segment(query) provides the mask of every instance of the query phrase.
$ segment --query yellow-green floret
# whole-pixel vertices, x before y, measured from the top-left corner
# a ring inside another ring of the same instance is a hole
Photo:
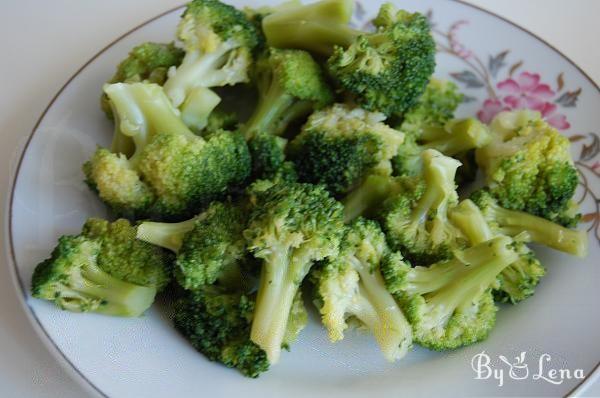
[[[558,222],[566,226],[576,226],[580,216],[573,214],[572,198],[578,182],[578,176],[571,157],[569,140],[541,118],[539,113],[526,110],[500,113],[490,125],[494,138],[490,144],[476,151],[476,161],[485,173],[487,189],[496,198],[501,206],[509,209],[520,210]]]
[[[348,326],[348,320],[356,320],[358,325],[363,326],[372,333],[386,359],[390,361],[398,360],[406,354],[412,343],[412,329],[404,315],[387,289],[380,270],[380,263],[393,254],[387,245],[385,237],[378,224],[374,221],[358,218],[347,228],[342,241],[339,255],[323,261],[311,271],[311,278],[317,287],[318,300],[323,323],[327,330],[331,341],[335,342],[344,338],[344,331]]]
[[[99,219],[89,219],[85,224],[81,235],[61,237],[50,258],[37,265],[32,278],[32,296],[51,301],[63,309],[76,312],[96,312],[109,315],[124,316],[139,316],[152,304],[157,291],[165,287],[170,278],[170,264],[173,258],[161,249],[135,239],[135,228],[125,220],[118,220],[112,223]]]
[[[457,251],[454,258],[433,264],[428,267],[412,267],[398,258],[394,261],[385,262],[382,266],[383,274],[389,290],[398,300],[413,328],[414,340],[421,345],[434,350],[448,350],[475,343],[486,338],[494,325],[497,308],[490,289],[496,282],[498,275],[508,266],[518,260],[518,255],[512,246],[512,240],[507,237],[497,237],[464,250]]]
[[[372,173],[391,174],[390,159],[396,154],[404,139],[404,135],[383,123],[385,116],[380,113],[366,111],[360,108],[342,104],[337,104],[317,112],[311,115],[299,134],[289,143],[288,150],[290,158],[296,165],[301,181],[324,185],[335,195],[346,193],[359,184],[366,175]]]
[[[282,135],[289,124],[294,121],[311,113],[314,109],[318,109],[329,104],[333,101],[333,94],[326,82],[321,68],[308,52],[297,50],[271,48],[265,51],[256,62],[254,77],[258,92],[258,103],[245,128],[246,139],[250,139],[258,134],[265,133],[275,135]]]
[[[251,330],[251,339],[265,350],[271,364],[278,361],[294,298],[302,281],[311,269],[313,262],[337,255],[343,230],[342,206],[332,198],[324,188],[308,184],[289,183],[273,185],[264,191],[255,191],[253,200],[255,204],[248,227],[244,232],[249,250],[257,258],[263,260],[255,312]]]

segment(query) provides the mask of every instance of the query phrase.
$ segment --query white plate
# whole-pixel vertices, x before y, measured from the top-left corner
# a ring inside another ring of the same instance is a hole
[[[497,325],[487,341],[464,349],[440,354],[417,348],[402,361],[392,365],[385,362],[370,337],[350,333],[343,342],[331,346],[315,319],[278,365],[257,380],[243,378],[236,372],[205,360],[172,327],[165,306],[156,306],[140,319],[124,319],[59,311],[53,304],[30,298],[29,283],[35,264],[46,257],[60,235],[78,231],[86,217],[106,215],[104,207],[83,183],[80,167],[98,144],[109,144],[112,128],[97,105],[101,86],[131,47],[143,41],[172,41],[181,9],[169,11],[135,28],[98,53],[69,80],[44,111],[34,129],[16,173],[9,212],[8,241],[14,276],[35,329],[61,362],[73,371],[77,379],[98,395],[127,397],[192,396],[306,396],[349,397],[370,394],[377,396],[504,395],[567,395],[595,378],[600,357],[600,288],[599,246],[600,142],[597,135],[600,124],[600,90],[574,64],[544,42],[509,22],[471,6],[448,0],[405,0],[399,3],[404,9],[430,11],[440,49],[436,76],[457,80],[470,100],[460,107],[460,114],[488,117],[500,108],[528,104],[542,107],[548,119],[573,139],[573,155],[583,179],[578,193],[586,221],[580,226],[590,230],[590,255],[583,261],[555,252],[540,250],[539,255],[549,271],[534,296],[516,307],[506,306],[499,312]],[[353,21],[360,26],[373,16],[380,2],[363,0]],[[483,351],[491,358],[489,366],[499,378],[486,377],[484,365],[479,380],[472,367]],[[514,364],[520,354],[523,361],[510,371],[499,356]],[[559,378],[549,381],[551,369],[564,369]],[[538,376],[541,362],[544,379]]]

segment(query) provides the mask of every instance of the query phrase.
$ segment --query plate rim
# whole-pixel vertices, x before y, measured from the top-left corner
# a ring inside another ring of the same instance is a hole
[[[9,177],[8,198],[4,214],[8,214],[7,220],[4,224],[4,244],[8,249],[5,256],[13,284],[16,289],[19,301],[29,321],[38,336],[64,370],[88,392],[96,396],[109,398],[109,396],[90,380],[81,371],[54,342],[27,301],[28,290],[18,270],[12,233],[13,229],[13,209],[15,194],[15,187],[18,179],[25,155],[35,134],[46,115],[63,92],[79,74],[83,72],[91,63],[116,44],[131,34],[150,23],[182,8],[188,3],[185,3],[168,9],[153,17],[142,22],[115,38],[97,52],[78,68],[55,93],[43,110],[29,133],[26,141],[22,148],[18,148],[20,152],[16,167]],[[586,71],[560,50],[543,38],[505,17],[477,5],[468,3],[463,0],[446,0],[460,4],[501,20],[524,33],[534,38],[560,56],[581,73],[590,84],[600,93],[600,84],[590,77]],[[565,397],[576,396],[582,392],[592,383],[600,378],[600,359],[588,375],[563,396]]]

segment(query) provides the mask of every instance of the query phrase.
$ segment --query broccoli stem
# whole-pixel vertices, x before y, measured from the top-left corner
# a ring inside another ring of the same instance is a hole
[[[448,202],[455,193],[455,184],[454,180],[457,168],[462,164],[460,162],[452,158],[445,156],[434,150],[426,150],[422,156],[424,162],[423,175],[426,185],[425,190],[414,209],[411,215],[411,228],[416,230],[421,223],[425,222],[430,214],[436,214],[432,221],[431,232],[432,241],[436,244],[444,240],[443,232],[445,228]]]
[[[456,121],[452,126],[424,128],[422,136],[419,139],[424,141],[423,147],[437,150],[448,156],[453,156],[475,148],[479,148],[488,144],[491,140],[491,135],[486,127],[480,123],[472,119],[464,119],[466,120]]]
[[[293,96],[284,93],[279,85],[272,83],[264,95],[260,97],[258,104],[252,115],[246,124],[245,131],[245,136],[248,141],[259,133],[263,132],[276,133],[272,130],[274,125],[280,125],[280,119],[294,103],[296,100]]]
[[[93,311],[107,315],[122,316],[140,316],[144,311],[150,307],[154,300],[156,293],[156,288],[141,286],[122,281],[113,277],[101,269],[96,265],[88,264],[82,266],[79,272],[73,275],[69,281],[69,287],[73,293],[72,300],[64,299],[62,302],[65,309],[72,311],[81,311],[81,300],[90,297],[102,300],[102,304]]]
[[[412,340],[412,330],[410,325],[399,308],[394,299],[385,287],[385,283],[379,270],[371,271],[369,265],[355,258],[351,260],[353,268],[359,273],[361,283],[357,297],[353,302],[349,310],[355,316],[371,330],[386,359],[391,362],[403,357],[411,346]]]
[[[169,70],[169,77],[164,86],[165,92],[171,100],[174,106],[177,107],[184,103],[191,90],[199,86],[208,87],[221,86],[226,77],[220,68],[225,62],[225,55],[231,50],[235,48],[234,43],[229,41],[224,43],[212,52],[202,52],[198,50],[187,51],[180,66]]]
[[[269,46],[280,48],[300,48],[326,55],[330,55],[335,45],[349,46],[356,37],[362,33],[347,26],[353,13],[354,2],[350,0],[325,0],[306,5],[291,6],[269,15],[263,19],[262,26],[266,36]]]
[[[492,239],[493,235],[492,231],[480,210],[471,200],[467,199],[458,204],[449,214],[450,219],[465,235],[473,245],[475,245]]]
[[[588,251],[588,243],[587,234],[583,231],[572,230],[540,217],[535,216],[525,212],[510,210],[501,207],[495,204],[489,204],[492,215],[492,218],[498,223],[502,232],[510,236],[515,236],[526,231],[532,241],[582,258],[586,256]]]
[[[197,87],[192,90],[184,102],[181,108],[181,117],[185,124],[196,131],[199,131],[205,128],[208,122],[208,118],[211,113],[221,101],[221,99],[218,95],[208,88],[202,87]]]
[[[344,221],[348,223],[361,215],[365,216],[369,216],[372,211],[387,198],[395,194],[400,188],[398,183],[392,178],[388,176],[374,175],[368,175],[362,183],[342,200],[344,207]]]
[[[181,247],[185,234],[193,229],[197,218],[196,217],[185,221],[176,223],[148,222],[142,222],[137,228],[136,238],[143,241],[159,246],[163,247],[177,253]]]
[[[132,139],[135,145],[135,151],[130,160],[133,166],[138,160],[144,148],[151,140],[156,133],[180,134],[198,139],[187,127],[180,118],[163,91],[161,87],[155,84],[137,83],[128,84],[124,83],[117,83],[104,86],[104,91],[109,98],[114,109],[115,123],[122,134]]]
[[[438,263],[428,268],[424,267],[417,267],[413,269],[416,274],[423,273],[423,276],[417,276],[410,285],[408,291],[419,294],[425,294],[429,308],[436,308],[432,312],[433,322],[437,324],[446,322],[455,310],[466,311],[476,302],[478,297],[494,283],[498,274],[502,272],[504,268],[517,261],[518,255],[510,246],[510,239],[506,237],[500,237],[465,250],[456,258],[446,263]],[[428,272],[435,269],[439,264],[449,268],[455,268],[453,277],[446,280],[443,284],[438,281],[432,281],[436,278]],[[421,277],[424,283],[420,283]]]
[[[286,331],[289,315],[300,283],[310,269],[310,262],[294,261],[291,258],[290,248],[286,247],[273,250],[271,254],[265,258],[265,262],[262,269],[251,330],[251,340],[262,348],[266,353],[270,363],[274,364],[278,362]]]

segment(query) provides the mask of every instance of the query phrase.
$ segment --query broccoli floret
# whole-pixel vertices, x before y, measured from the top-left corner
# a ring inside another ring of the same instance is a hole
[[[164,85],[166,93],[176,108],[187,102],[197,88],[215,87],[235,84],[249,81],[248,74],[253,58],[252,53],[259,41],[259,35],[254,25],[247,19],[243,13],[232,6],[222,3],[217,0],[193,0],[187,7],[178,26],[177,36],[183,44],[185,51],[185,55],[180,65],[169,69],[168,78]]]
[[[254,73],[259,96],[256,108],[246,124],[245,131],[246,138],[250,139],[261,132],[274,135],[281,135],[291,122],[311,113],[314,109],[318,109],[329,104],[333,101],[333,95],[324,78],[322,70],[309,53],[299,50],[289,50],[269,49],[257,60]]]
[[[163,290],[170,281],[170,265],[173,259],[171,255],[159,248],[154,247],[136,239],[137,228],[124,219],[120,219],[113,222],[98,218],[89,218],[82,228],[82,235],[89,238],[100,242],[102,255],[98,256],[97,263],[100,268],[114,277],[136,285],[156,287],[158,291]]]
[[[230,287],[235,286],[242,286],[244,282],[239,264],[244,261],[246,255],[245,248],[245,241],[242,233],[247,223],[247,210],[241,205],[228,203],[214,202],[204,212],[190,220],[177,223],[143,222],[138,227],[137,238],[142,240],[174,251],[177,255],[175,263],[175,276],[180,285],[186,289],[197,289],[207,285],[218,284]]]
[[[390,160],[397,152],[404,139],[404,135],[383,123],[385,116],[380,113],[369,112],[359,108],[341,104],[337,104],[312,114],[302,129],[301,133],[290,142],[288,153],[296,165],[301,181],[324,185],[335,195],[346,193],[356,186],[369,173],[391,174]]]
[[[447,217],[447,211],[459,201],[454,180],[456,170],[461,164],[454,159],[443,155],[435,150],[427,149],[421,155],[423,164],[421,174],[414,177],[398,178],[403,185],[398,193],[384,201],[378,216],[381,220],[392,249],[401,251],[410,261],[421,265],[428,264],[450,257],[453,249],[461,244],[462,238],[460,232],[449,223]]]
[[[252,176],[256,179],[262,179],[276,172],[283,164],[285,160],[285,151],[287,140],[283,138],[262,132],[252,137],[248,142],[248,146],[252,161]]]
[[[448,156],[462,158],[468,158],[473,149],[482,147],[488,144],[491,140],[491,136],[486,126],[471,117],[467,119],[456,119],[450,120],[443,125],[438,127],[431,126],[422,128],[418,139],[412,134],[408,135],[403,145],[398,148],[397,154],[392,161],[394,173],[397,175],[417,175],[420,171],[420,156],[422,151],[426,149],[434,149]]]
[[[177,330],[199,351],[212,361],[218,361],[228,367],[236,368],[246,376],[255,378],[269,369],[269,363],[265,351],[249,339],[254,304],[254,297],[242,293],[225,291],[217,287],[211,286],[196,291],[187,292],[185,296],[176,303],[174,314],[174,324]]]
[[[423,134],[424,129],[433,127],[438,128],[442,127],[454,117],[454,112],[462,101],[463,95],[459,91],[458,86],[451,81],[432,78],[425,90],[415,105],[402,116],[402,121],[396,128],[416,140],[420,139]]]
[[[485,218],[489,224],[506,235],[514,237],[522,233],[526,233],[528,237],[532,241],[566,253],[581,257],[586,257],[588,250],[588,238],[586,232],[569,229],[561,225],[523,211],[513,210],[502,207],[492,194],[487,191],[482,189],[473,193],[470,198],[481,210]]]
[[[342,205],[332,199],[324,188],[307,184],[289,183],[274,185],[264,191],[256,191],[254,199],[255,207],[251,214],[248,228],[244,232],[249,250],[263,262],[255,312],[251,330],[251,339],[266,351],[270,364],[278,362],[293,301],[300,284],[310,270],[314,262],[337,254],[343,229]]]
[[[396,10],[394,6],[388,3],[383,5],[373,23],[377,29],[374,33],[368,33],[351,29],[348,25],[348,17],[352,14],[353,2],[349,0],[326,0],[317,3],[286,8],[266,16],[262,23],[267,42],[270,46],[282,48],[300,48],[328,55],[327,66],[329,72],[343,90],[351,94],[354,100],[367,110],[382,112],[387,115],[401,115],[413,106],[424,91],[435,66],[435,43],[431,35],[428,21],[422,14]]]
[[[180,107],[182,120],[190,129],[196,133],[202,133],[202,130],[208,126],[210,116],[221,101],[221,98],[214,92],[211,89],[203,87],[198,87],[192,91]]]
[[[402,358],[411,346],[412,340],[412,331],[410,325],[388,291],[380,271],[380,264],[386,256],[392,255],[385,241],[385,236],[376,222],[358,218],[348,227],[341,244],[340,254],[334,258],[328,258],[311,271],[311,278],[317,287],[322,321],[328,331],[330,340],[334,342],[343,339],[343,332],[348,326],[346,322],[348,318],[354,318],[372,332],[386,359],[392,361]]]
[[[98,192],[100,198],[118,214],[129,218],[184,219],[194,214],[199,207],[224,194],[229,188],[242,182],[248,177],[250,170],[250,158],[246,144],[241,134],[220,130],[206,139],[192,133],[180,119],[160,86],[154,84],[136,83],[130,84],[119,83],[104,87],[115,110],[116,122],[123,134],[132,138],[135,144],[135,152],[129,157],[100,148],[84,166],[86,181],[91,188]]]
[[[578,175],[570,154],[570,144],[568,138],[563,136],[555,129],[542,119],[539,113],[526,110],[500,113],[492,122],[490,126],[495,139],[488,145],[476,151],[476,159],[485,174],[488,190],[499,202],[502,207],[514,210],[521,210],[571,227],[576,225],[579,219],[578,215],[571,215],[571,201],[578,183]]]
[[[464,250],[458,251],[453,259],[436,263],[428,267],[412,267],[403,261],[399,255],[389,257],[382,265],[382,271],[389,290],[399,302],[412,326],[415,342],[433,350],[448,350],[475,343],[486,338],[495,323],[495,315],[497,311],[490,288],[495,284],[498,275],[508,266],[518,260],[518,255],[512,247],[510,237],[497,237]]]
[[[109,315],[124,316],[139,316],[150,307],[158,290],[162,289],[169,281],[169,269],[172,258],[160,248],[135,240],[135,229],[125,220],[118,220],[113,223],[98,219],[89,219],[86,223],[82,234],[75,236],[62,236],[59,241],[50,258],[37,265],[32,278],[32,296],[51,301],[62,309],[77,312],[95,312]]]
[[[119,64],[115,73],[108,81],[109,84],[122,82],[129,83],[145,81],[151,83],[155,83],[160,85],[164,84],[167,77],[167,71],[169,67],[179,65],[183,59],[184,51],[171,43],[166,44],[162,43],[147,42],[135,47],[129,52],[128,57]],[[112,110],[107,96],[104,92],[101,97],[101,107],[109,119],[113,118]],[[122,149],[112,147],[113,150],[125,153]]]
[[[519,235],[514,238],[513,246],[518,255],[518,260],[506,267],[498,276],[498,286],[493,289],[495,301],[517,303],[534,294],[535,288],[545,273],[545,269],[535,255],[525,244]],[[495,225],[490,226],[479,208],[471,200],[467,199],[457,205],[449,214],[450,221],[459,228],[468,239],[471,245],[476,245],[489,240],[494,237],[503,235],[500,230],[494,229]]]

